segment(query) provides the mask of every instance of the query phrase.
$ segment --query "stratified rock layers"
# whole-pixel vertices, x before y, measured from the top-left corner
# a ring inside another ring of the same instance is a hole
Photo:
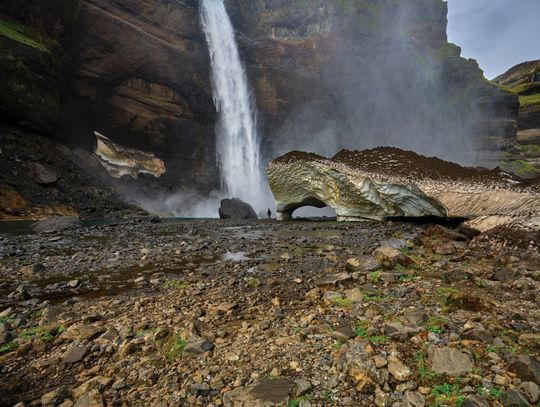
[[[475,225],[480,229],[488,229],[501,224],[512,224],[517,226],[538,228],[540,224],[540,196],[537,184],[522,184],[511,176],[498,170],[470,169],[435,158],[429,158],[394,148],[380,148],[371,150],[353,152],[344,150],[331,159],[312,154],[293,152],[272,161],[267,168],[269,183],[275,198],[279,219],[290,219],[295,209],[304,206],[330,206],[335,210],[339,220],[381,220],[397,217],[420,217],[427,216],[454,217],[474,219]]]

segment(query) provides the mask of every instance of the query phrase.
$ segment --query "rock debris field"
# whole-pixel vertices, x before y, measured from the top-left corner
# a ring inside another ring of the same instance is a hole
[[[88,227],[77,225],[61,232],[0,234],[0,406],[262,406],[379,406],[410,407],[433,406],[538,406],[540,377],[540,288],[539,233],[495,229],[480,235],[468,228],[393,222],[338,223],[331,221],[163,221],[148,219]]]

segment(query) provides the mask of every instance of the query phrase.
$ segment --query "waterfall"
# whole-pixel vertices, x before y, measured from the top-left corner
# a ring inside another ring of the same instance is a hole
[[[240,59],[235,37],[234,30],[222,0],[200,0],[200,18],[210,54],[212,76],[213,98],[219,116],[216,132],[217,163],[220,171],[222,190],[231,196],[238,197],[254,205],[261,205],[261,196],[263,184],[260,166],[259,139],[256,126],[256,110],[251,97],[245,70]]]

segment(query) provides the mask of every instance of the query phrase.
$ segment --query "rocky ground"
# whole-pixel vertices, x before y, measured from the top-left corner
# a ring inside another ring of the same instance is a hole
[[[150,219],[79,228],[54,233],[0,235],[0,405],[11,406],[315,406],[538,406],[540,377],[540,335],[538,234],[511,232],[501,229],[477,236],[469,229],[393,222],[377,223],[293,222],[163,221]]]

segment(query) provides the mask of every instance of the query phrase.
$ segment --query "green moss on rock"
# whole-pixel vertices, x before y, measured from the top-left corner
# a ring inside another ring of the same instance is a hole
[[[49,49],[39,40],[41,39],[31,37],[29,33],[30,30],[26,29],[24,25],[13,23],[0,19],[0,35],[22,44],[39,50],[43,52],[49,52]]]

